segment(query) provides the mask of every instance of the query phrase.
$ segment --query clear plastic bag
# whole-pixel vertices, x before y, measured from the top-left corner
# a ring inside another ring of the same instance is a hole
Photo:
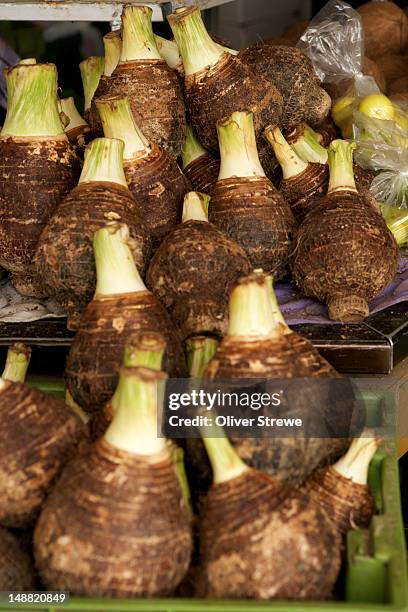
[[[311,60],[322,83],[333,86],[329,89],[337,90],[334,86],[338,86],[338,96],[352,95],[361,98],[373,93],[378,93],[379,89],[374,79],[362,73],[362,66],[364,55],[364,42],[362,22],[359,14],[348,4],[340,0],[329,0],[325,6],[316,14],[303,34],[297,46],[303,50]]]
[[[376,120],[356,111],[353,115],[353,129],[354,139],[357,145],[354,155],[355,160],[360,166],[373,170],[377,173],[371,184],[370,190],[377,201],[401,208],[408,208],[408,133],[393,121]]]

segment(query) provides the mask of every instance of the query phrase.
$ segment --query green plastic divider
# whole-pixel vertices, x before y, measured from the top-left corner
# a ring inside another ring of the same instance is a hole
[[[20,609],[42,612],[51,612],[57,610],[74,610],[80,612],[260,612],[339,612],[343,610],[350,612],[408,612],[408,577],[406,551],[400,497],[398,467],[395,440],[385,440],[370,465],[369,483],[376,500],[376,513],[368,529],[355,529],[348,533],[346,544],[345,601],[304,602],[273,601],[263,602],[251,601],[207,600],[174,598],[160,599],[139,599],[127,600],[72,597],[66,605],[48,607],[25,604],[0,604],[0,611]],[[39,381],[34,381],[35,385],[45,391],[63,393],[63,386],[60,384],[51,388]]]
[[[34,377],[28,377],[27,383],[29,387],[34,387],[44,392],[61,396],[64,396],[65,392],[64,388],[64,384],[61,379],[57,378],[38,379]]]

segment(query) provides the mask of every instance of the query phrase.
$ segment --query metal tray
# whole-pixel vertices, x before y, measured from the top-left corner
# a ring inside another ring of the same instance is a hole
[[[338,371],[351,374],[380,375],[389,374],[394,367],[408,355],[408,303],[401,303],[369,317],[364,323],[348,325],[300,325],[292,327],[309,338],[309,339]],[[59,354],[62,363],[75,334],[66,329],[66,319],[45,319],[28,323],[0,323],[0,346],[6,347],[14,342],[20,341],[35,347],[52,350]],[[35,348],[33,356],[38,353]],[[57,375],[63,371],[56,370]]]
[[[153,10],[152,21],[163,21],[165,17],[179,7],[191,4],[198,4],[203,9],[213,8],[233,0],[189,0],[149,0],[145,1],[139,0],[84,0],[0,0],[0,20],[35,21],[99,21],[118,22],[124,4],[141,4],[150,6]]]

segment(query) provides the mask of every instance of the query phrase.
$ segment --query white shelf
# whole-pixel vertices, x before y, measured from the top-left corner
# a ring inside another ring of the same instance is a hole
[[[233,0],[173,0],[169,1],[163,0],[151,0],[146,2],[135,0],[90,0],[55,0],[51,1],[45,0],[0,0],[0,20],[19,21],[103,21],[114,22],[119,19],[124,4],[143,4],[152,7],[154,21],[163,21],[164,17],[178,7],[194,4],[199,4],[202,9],[210,8],[224,4]]]

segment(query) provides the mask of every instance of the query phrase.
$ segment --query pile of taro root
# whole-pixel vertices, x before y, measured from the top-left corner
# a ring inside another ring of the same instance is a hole
[[[79,64],[85,93],[82,118],[71,98],[59,99],[56,65],[28,58],[6,71],[8,106],[0,137],[0,264],[19,293],[39,298],[51,297],[66,311],[68,328],[76,333],[66,361],[64,400],[25,385],[31,350],[20,343],[10,347],[0,385],[0,590],[65,590],[77,596],[130,598],[165,596],[240,599],[329,599],[339,595],[339,575],[345,555],[345,536],[351,528],[367,527],[376,507],[367,482],[368,466],[381,441],[362,427],[355,433],[355,401],[351,385],[343,380],[341,401],[334,401],[333,388],[342,378],[307,339],[288,327],[275,297],[274,282],[290,278],[303,293],[325,303],[330,320],[350,323],[362,321],[369,315],[369,304],[395,277],[400,255],[398,243],[369,187],[374,175],[354,162],[355,142],[343,139],[331,117],[332,102],[307,56],[295,44],[306,23],[285,34],[238,51],[206,30],[199,7],[181,8],[167,17],[174,37],[169,41],[153,34],[151,9],[144,6],[125,6],[120,30],[104,36],[105,56],[88,58]],[[158,423],[167,410],[162,391],[168,378],[190,378],[204,381],[227,381],[248,389],[261,380],[303,379],[301,399],[295,403],[301,416],[325,425],[323,436],[241,438],[227,435],[215,420],[211,430],[199,429],[194,437],[173,441],[158,434]],[[389,94],[405,95],[408,22],[402,11],[387,21],[386,9],[398,11],[393,2],[369,2],[360,9],[366,36],[366,67]],[[378,28],[384,22],[382,44],[372,42]]]

